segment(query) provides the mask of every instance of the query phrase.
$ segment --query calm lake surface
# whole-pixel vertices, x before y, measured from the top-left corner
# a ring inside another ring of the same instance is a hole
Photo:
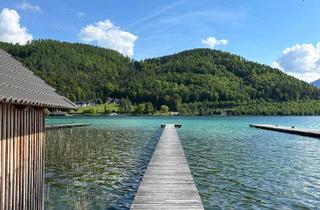
[[[46,149],[45,209],[129,209],[141,179],[161,133],[160,123],[178,123],[183,125],[178,132],[195,181],[204,205],[206,209],[320,209],[320,139],[299,136],[251,128],[247,127],[249,123],[260,123],[286,125],[320,130],[320,117],[102,117],[51,117],[46,119],[46,124],[56,124],[80,122],[92,123],[92,127],[84,128],[67,129],[60,131],[47,131]]]

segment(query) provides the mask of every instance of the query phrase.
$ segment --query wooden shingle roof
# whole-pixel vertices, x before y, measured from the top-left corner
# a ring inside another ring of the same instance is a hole
[[[56,93],[54,88],[45,83],[45,81],[36,76],[33,72],[28,69],[21,63],[15,59],[9,54],[1,49],[0,50],[0,102],[4,102],[25,105],[39,106],[48,108],[67,109],[74,109],[78,107],[75,104],[66,98]]]

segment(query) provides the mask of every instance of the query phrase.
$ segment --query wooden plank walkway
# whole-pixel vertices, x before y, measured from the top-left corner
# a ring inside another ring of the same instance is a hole
[[[182,147],[175,127],[173,124],[166,124],[154,153],[151,159],[147,169],[131,207],[131,210],[154,210],[158,209],[173,210],[204,210],[203,205],[192,176]]]
[[[280,126],[276,125],[260,124],[250,124],[249,126],[251,127],[268,130],[276,131],[286,133],[294,134],[298,135],[311,137],[320,138],[320,131],[318,131],[306,129],[292,127]]]
[[[83,127],[90,126],[90,124],[88,123],[74,123],[72,124],[67,124],[53,125],[49,125],[45,126],[45,129],[48,130],[53,130],[67,128]]]

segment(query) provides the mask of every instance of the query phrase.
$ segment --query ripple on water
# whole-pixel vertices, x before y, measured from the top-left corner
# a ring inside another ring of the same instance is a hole
[[[128,209],[134,197],[134,195],[151,155],[157,139],[158,132],[148,132],[143,130],[131,129],[107,129],[83,128],[81,129],[69,129],[58,131],[51,131],[47,133],[46,152],[46,174],[45,203],[46,209]]]
[[[159,136],[157,129],[162,122],[177,123],[184,125],[178,131],[195,181],[206,209],[319,209],[320,203],[320,141],[315,139],[249,128],[248,123],[257,123],[291,125],[298,127],[320,128],[320,117],[177,117],[173,118],[163,117],[121,117],[115,118],[93,117],[70,117],[66,118],[54,118],[51,123],[89,122],[96,128],[86,128],[48,132],[46,150],[46,193],[45,205],[47,209],[128,209],[130,205]]]
[[[303,137],[274,133],[268,133],[261,131],[255,131],[250,134],[233,128],[233,132],[228,132],[228,135],[222,134],[223,130],[215,130],[215,135],[208,135],[207,129],[196,132],[180,129],[179,134],[197,186],[205,207],[210,209],[317,209],[320,205],[320,176],[319,157],[318,140],[312,139],[307,140]]]

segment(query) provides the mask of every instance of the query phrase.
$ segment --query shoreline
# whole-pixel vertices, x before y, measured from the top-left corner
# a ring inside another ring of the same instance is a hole
[[[169,115],[171,114],[165,115],[159,115],[155,114],[153,115],[143,114],[137,115],[139,114],[120,114],[116,115],[100,114],[68,114],[68,115],[61,116],[63,115],[55,115],[45,116],[48,117],[65,117],[82,116],[86,116],[108,117],[153,117],[301,117],[305,116],[312,117],[320,117],[320,113],[319,115]]]

